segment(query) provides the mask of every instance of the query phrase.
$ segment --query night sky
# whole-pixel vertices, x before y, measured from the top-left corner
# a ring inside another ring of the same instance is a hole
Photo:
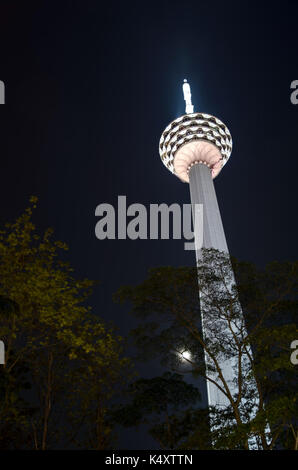
[[[294,260],[297,256],[297,221],[296,196],[298,161],[298,106],[290,102],[290,83],[298,78],[298,5],[296,1],[268,2],[188,1],[133,2],[65,1],[0,2],[0,78],[6,85],[6,104],[0,107],[1,204],[0,223],[12,220],[22,213],[32,194],[40,198],[35,220],[39,228],[54,227],[56,237],[70,245],[68,256],[78,276],[101,280],[92,297],[93,308],[104,319],[115,323],[125,335],[134,324],[128,313],[129,307],[112,304],[112,295],[121,285],[140,282],[145,278],[148,268],[163,265],[194,265],[194,252],[184,251],[184,240],[97,240],[94,231],[97,220],[94,214],[97,205],[103,203],[117,204],[118,195],[127,195],[127,203],[142,203],[148,208],[151,203],[189,203],[189,188],[175,177],[162,165],[158,150],[160,135],[169,122],[185,112],[181,86],[184,78],[190,81],[195,110],[215,115],[225,123],[231,131],[234,146],[231,158],[215,182],[216,189],[230,252],[238,258],[263,264],[273,260]],[[144,365],[140,373],[145,376],[149,372]]]

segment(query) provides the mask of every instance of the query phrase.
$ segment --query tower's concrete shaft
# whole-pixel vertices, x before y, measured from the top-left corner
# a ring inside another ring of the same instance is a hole
[[[196,164],[191,167],[189,174],[191,202],[195,208],[194,204],[199,204],[203,205],[203,248],[213,248],[221,251],[228,252],[226,240],[216,195],[213,180],[211,174],[210,168],[203,164]]]
[[[196,247],[196,259],[198,263],[201,256],[201,248],[210,248],[218,250],[222,252],[228,253],[228,249],[220,213],[213,181],[210,170],[207,165],[201,164],[194,164],[189,171],[190,190],[191,200],[193,209],[200,204],[203,208],[203,240],[197,240],[198,235],[195,231]],[[215,384],[207,379],[207,387],[208,403],[210,407],[226,407],[231,404],[228,399],[219,389]],[[228,361],[218,358],[218,364],[225,380],[229,387],[231,394],[234,395],[237,391],[237,386],[232,383],[235,376],[233,369],[237,361],[236,357]],[[207,337],[210,335],[205,317],[205,312],[204,297],[199,287],[200,297],[200,302],[201,318],[203,334],[205,340],[212,339]],[[212,362],[205,350],[206,375],[218,383],[219,381],[218,372],[212,373]],[[225,335],[233,340],[231,331],[226,325],[225,330]],[[232,279],[234,280],[233,272],[231,266],[231,271]],[[195,220],[195,211],[193,210],[193,219]]]

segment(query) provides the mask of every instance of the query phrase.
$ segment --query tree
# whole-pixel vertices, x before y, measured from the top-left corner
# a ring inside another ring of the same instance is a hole
[[[0,409],[0,414],[1,418],[0,425],[0,449],[17,448],[25,441],[29,442],[29,432],[27,424],[33,411],[22,397],[20,392],[30,388],[30,385],[26,379],[26,373],[29,371],[24,362],[18,361],[15,366],[10,371],[7,367],[7,362],[1,366],[2,370],[0,374],[0,394],[1,398]],[[18,313],[18,307],[15,303],[0,295],[0,319],[5,318],[9,321]],[[11,355],[12,362],[16,358]],[[7,343],[8,349],[10,345]]]
[[[131,365],[131,361],[122,355],[122,338],[111,329],[107,329],[101,322],[90,320],[80,325],[79,341],[83,343],[79,346],[71,349],[70,356],[75,365],[69,373],[70,381],[73,385],[68,401],[68,407],[72,431],[72,441],[79,447],[100,450],[111,448],[114,444],[113,427],[108,417],[111,399],[121,396],[129,381],[135,375]],[[80,432],[80,439],[76,438]]]
[[[290,344],[298,335],[295,319],[297,312],[297,263],[272,263],[262,270],[248,263],[233,261],[238,287],[233,284],[229,256],[214,250],[205,248],[197,268],[178,268],[164,267],[150,270],[148,278],[136,287],[126,286],[120,289],[115,296],[117,301],[129,301],[133,304],[132,312],[141,320],[141,324],[132,332],[142,359],[160,356],[163,362],[173,370],[178,370],[181,353],[186,350],[190,351],[188,372],[213,382],[228,398],[230,405],[226,410],[211,409],[210,413],[213,447],[227,449],[247,448],[249,439],[254,437],[260,449],[271,449],[278,445],[293,449],[296,445],[295,417],[297,413],[294,366],[290,362]],[[235,366],[237,393],[232,395],[230,384],[225,381],[217,358],[228,360],[236,356],[238,360]],[[209,337],[204,336],[201,327],[198,288],[204,297],[204,319]],[[212,376],[206,369],[204,359],[206,353],[211,360]],[[230,334],[228,339],[223,324],[230,326]],[[239,297],[244,312],[245,324],[239,306]]]
[[[0,338],[4,341],[6,361],[1,372],[2,395],[0,403],[0,441],[4,439],[8,424],[12,435],[18,433],[20,439],[10,441],[9,447],[44,449],[65,446],[68,439],[72,446],[79,445],[74,440],[74,435],[79,435],[82,424],[86,433],[94,433],[94,423],[97,425],[93,448],[107,446],[112,434],[104,416],[109,397],[127,374],[128,361],[122,354],[122,338],[116,335],[112,328],[106,326],[98,316],[93,313],[87,303],[94,282],[86,279],[77,281],[70,265],[62,259],[60,252],[68,249],[64,243],[52,240],[52,230],[48,229],[42,236],[38,235],[32,220],[32,211],[36,205],[36,198],[32,198],[30,207],[13,223],[7,224],[0,232],[0,296],[12,307],[0,309]],[[94,399],[95,391],[101,390],[100,398]],[[94,421],[90,417],[93,412],[98,417]],[[75,410],[68,405],[76,402]],[[90,407],[86,415],[86,403]]]
[[[139,379],[130,385],[128,392],[131,401],[127,404],[116,407],[110,414],[112,421],[119,423],[127,427],[134,426],[146,423],[150,425],[149,432],[151,436],[157,440],[161,448],[168,449],[178,448],[191,431],[194,431],[194,424],[199,413],[202,414],[202,410],[194,410],[193,406],[199,402],[201,397],[199,390],[192,385],[184,381],[182,376],[176,373],[166,372],[162,376],[149,379]]]

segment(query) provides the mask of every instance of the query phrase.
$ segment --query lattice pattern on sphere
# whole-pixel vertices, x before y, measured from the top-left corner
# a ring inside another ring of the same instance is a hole
[[[209,142],[213,144],[219,149],[222,159],[222,166],[227,162],[231,154],[232,148],[232,140],[230,132],[223,122],[211,115],[203,113],[193,113],[184,115],[171,122],[166,128],[162,134],[159,145],[159,151],[163,164],[174,174],[174,162],[175,154],[179,148],[188,143],[195,140],[201,140]]]

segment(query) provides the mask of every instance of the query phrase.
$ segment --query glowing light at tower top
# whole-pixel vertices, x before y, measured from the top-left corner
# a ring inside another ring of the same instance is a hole
[[[185,103],[185,108],[186,114],[190,114],[194,112],[194,106],[192,105],[191,96],[191,91],[190,86],[186,79],[184,79],[183,87],[183,91]]]

